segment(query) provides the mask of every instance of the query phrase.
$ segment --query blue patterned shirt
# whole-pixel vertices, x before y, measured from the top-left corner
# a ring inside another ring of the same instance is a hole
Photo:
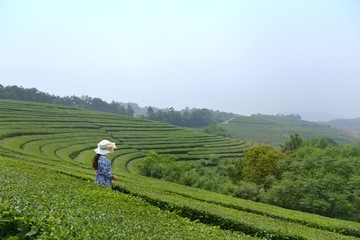
[[[96,176],[95,183],[101,184],[107,187],[112,187],[112,181],[111,164],[110,159],[109,161],[105,155],[101,155],[98,160],[98,168],[96,171]]]

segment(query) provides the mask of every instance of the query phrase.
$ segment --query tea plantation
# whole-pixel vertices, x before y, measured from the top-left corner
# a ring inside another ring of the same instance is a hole
[[[305,139],[310,139],[323,137],[327,137],[332,139],[339,144],[350,144],[354,145],[359,144],[359,141],[355,138],[349,136],[343,132],[323,123],[318,123],[306,121],[299,118],[288,116],[277,116],[256,114],[258,115],[245,116],[241,116],[233,119],[226,124],[222,124],[221,127],[232,133],[233,137],[240,137],[249,140],[274,146],[279,146],[287,140],[292,133],[297,133]]]
[[[322,217],[231,197],[220,194],[144,177],[137,174],[137,166],[149,151],[172,154],[180,161],[207,159],[214,154],[223,159],[241,157],[245,151],[251,147],[253,143],[234,139],[218,137],[165,124],[112,114],[88,111],[61,106],[18,101],[0,100],[0,239],[7,239],[358,239],[360,235],[360,223]],[[114,182],[114,191],[93,183],[95,173],[90,166],[96,145],[102,138],[117,142],[118,149],[108,157],[112,160],[113,170],[120,178]]]

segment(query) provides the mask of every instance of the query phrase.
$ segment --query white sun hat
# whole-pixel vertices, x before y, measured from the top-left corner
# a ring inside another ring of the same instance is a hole
[[[113,150],[117,148],[115,143],[111,142],[107,140],[103,140],[101,141],[96,145],[98,146],[95,150],[96,153],[98,154],[105,155],[112,152]]]

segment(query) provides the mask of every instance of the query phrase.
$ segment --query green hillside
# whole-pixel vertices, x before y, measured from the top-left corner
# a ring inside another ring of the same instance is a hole
[[[357,119],[340,119],[329,121],[328,124],[346,133],[351,136],[353,136],[359,138],[360,136],[360,118],[355,118]]]
[[[250,141],[277,146],[285,142],[292,133],[299,133],[300,136],[306,139],[313,138],[328,137],[335,140],[338,144],[358,144],[360,139],[353,138],[345,134],[345,133],[334,128],[329,125],[305,121],[293,115],[287,116],[278,116],[257,114],[247,117],[248,116],[243,116],[233,119],[227,123],[220,126],[233,134],[233,136]]]
[[[205,159],[212,153],[224,158],[241,156],[252,144],[244,141],[218,137],[172,126],[119,115],[87,111],[61,106],[25,102],[0,100],[0,182],[0,238],[15,236],[19,239],[209,239],[355,239],[360,237],[360,223],[333,219],[258,203],[141,176],[136,173],[136,166],[145,156],[148,151],[154,150],[160,152],[173,154],[180,160],[190,160]],[[111,155],[114,172],[120,177],[114,183],[115,192],[92,183],[95,174],[91,167],[91,161],[96,143],[104,138],[115,141],[120,148]]]

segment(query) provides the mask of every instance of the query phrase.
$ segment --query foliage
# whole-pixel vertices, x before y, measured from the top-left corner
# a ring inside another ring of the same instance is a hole
[[[164,176],[168,176],[167,172],[171,175],[176,173],[176,171],[169,171],[168,169],[173,166],[176,161],[176,158],[171,155],[161,155],[153,151],[152,151],[147,154],[147,158],[143,161],[139,167],[139,171],[142,175],[150,177],[158,178],[162,178]]]
[[[213,124],[211,124],[211,125],[204,129],[204,132],[218,136],[229,137],[231,137],[231,134],[223,128],[217,125]]]
[[[139,198],[113,191],[91,182],[81,180],[62,174],[57,174],[46,168],[42,169],[29,166],[25,163],[16,164],[12,161],[0,160],[3,167],[0,170],[0,179],[2,183],[0,187],[0,197],[3,201],[0,205],[0,238],[12,237],[16,239],[209,239],[209,235],[214,239],[238,239],[242,234],[227,232],[214,227],[197,224],[167,211],[162,211]]]
[[[360,221],[360,191],[358,187],[358,182],[360,175],[360,166],[359,155],[354,156],[354,152],[358,153],[360,147],[329,147],[324,149],[311,147],[303,147],[297,151],[295,157],[290,163],[288,169],[283,175],[282,180],[275,183],[273,187],[267,194],[268,202],[285,207],[319,214],[332,217],[343,218]]]
[[[291,134],[289,140],[287,140],[282,146],[281,144],[281,148],[283,152],[292,152],[296,150],[301,147],[303,143],[303,139],[300,137],[298,133],[293,133],[295,134]]]
[[[214,122],[213,116],[209,109],[196,109],[190,112],[186,112],[182,113],[173,109],[175,108],[170,108],[166,110],[161,110],[155,111],[150,106],[147,111],[147,119],[163,122],[179,126],[188,127],[199,127],[206,126],[213,122]]]
[[[245,153],[243,160],[243,176],[246,181],[252,182],[258,185],[263,185],[267,190],[275,179],[279,179],[281,174],[278,162],[280,159],[284,158],[284,155],[276,150],[269,146],[264,145],[260,145],[249,150]]]
[[[259,146],[247,151],[242,160],[222,161],[216,162],[209,160],[187,163],[179,163],[175,161],[153,162],[154,166],[148,165],[147,169],[153,169],[158,178],[179,183],[190,186],[201,188],[234,196],[278,205],[284,207],[334,217],[359,221],[360,209],[360,171],[360,147],[348,146],[330,146],[323,149],[306,144],[294,152],[291,156],[286,156],[269,146]],[[318,143],[317,139],[310,142]],[[144,161],[149,164],[149,161]]]
[[[335,146],[339,146],[339,144],[334,140],[333,139],[326,136],[323,136],[319,138],[315,138],[306,140],[302,139],[298,133],[293,133],[285,143],[280,145],[282,152],[287,153],[292,153],[303,146],[312,146],[312,147],[324,149],[328,147]]]
[[[324,149],[328,147],[335,146],[339,146],[339,144],[335,141],[332,139],[328,137],[320,137],[322,138],[315,139],[311,139],[306,141],[305,144],[312,146],[316,148],[319,148]]]
[[[261,187],[258,185],[252,182],[241,181],[234,185],[229,189],[230,194],[233,196],[240,198],[254,200],[254,201],[258,200],[259,196],[262,192],[263,191]]]
[[[176,162],[175,158],[169,155],[164,155],[154,152],[150,152],[139,167],[139,173],[145,176],[150,176],[168,181],[177,182],[188,186],[192,186],[218,192],[229,193],[232,184],[227,172],[227,165],[221,164],[219,163],[219,159],[216,155],[212,155],[208,160],[204,160],[187,163]],[[223,186],[229,186],[229,189],[225,188]]]
[[[30,237],[31,230],[31,226],[30,225],[24,218],[18,217],[16,215],[13,210],[9,207],[1,203],[0,204],[0,239],[17,239],[21,238]],[[31,234],[32,236],[36,234]]]
[[[156,109],[152,107],[148,107],[145,118],[151,120],[158,121],[171,124],[178,126],[185,127],[190,127],[194,128],[207,126],[211,125],[213,129],[216,123],[220,123],[224,121],[237,116],[236,114],[217,111],[211,110],[205,108],[199,109],[194,108],[192,109],[186,108],[185,110],[177,111],[173,108],[166,109],[162,110],[160,109]],[[219,128],[216,135],[223,136],[229,136],[224,130]]]

